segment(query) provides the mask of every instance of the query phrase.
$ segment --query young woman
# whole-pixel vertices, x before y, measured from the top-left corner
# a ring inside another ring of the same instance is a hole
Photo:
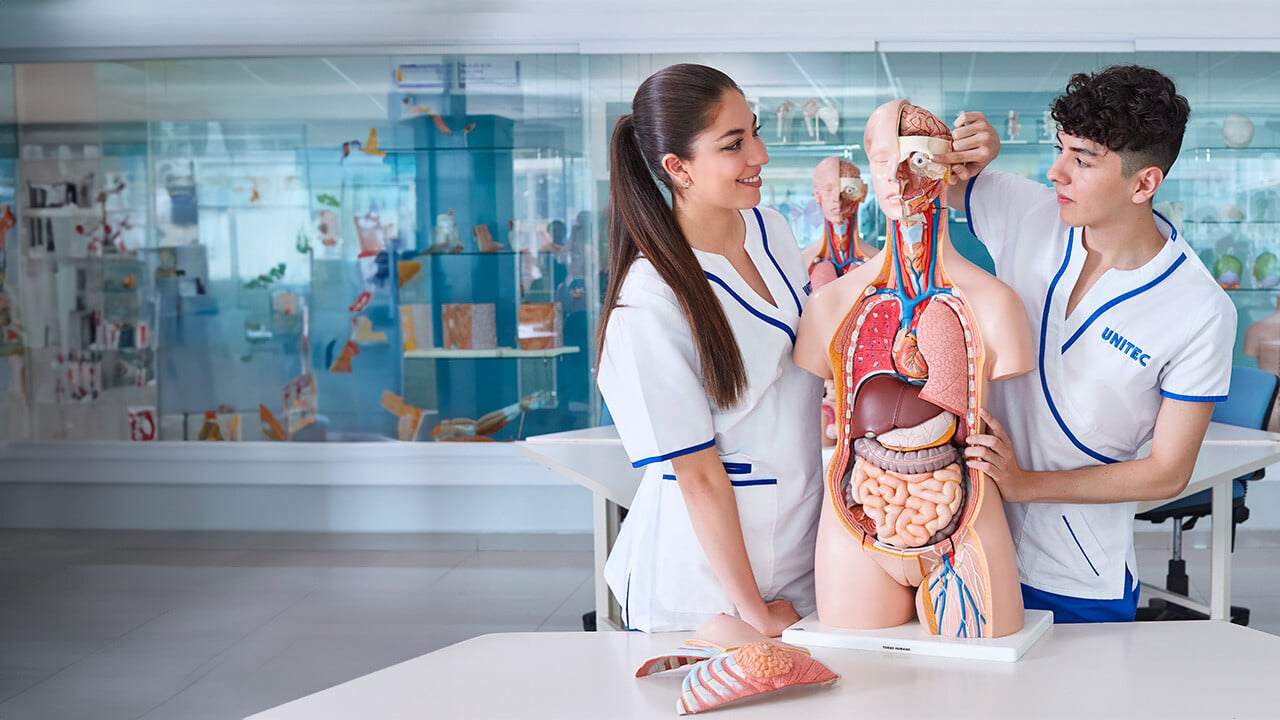
[[[632,113],[619,119],[612,136],[609,248],[610,281],[599,326],[598,384],[631,460],[646,473],[604,571],[629,628],[647,631],[691,630],[720,612],[738,616],[770,637],[814,609],[813,559],[816,522],[821,500],[819,408],[822,382],[791,363],[795,333],[808,290],[806,268],[795,239],[781,215],[759,208],[762,166],[769,161],[754,114],[739,87],[722,72],[700,65],[673,65],[644,80],[633,99]],[[657,183],[670,192],[669,205]]]

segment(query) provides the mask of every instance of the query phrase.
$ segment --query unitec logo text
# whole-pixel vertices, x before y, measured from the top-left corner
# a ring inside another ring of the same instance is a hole
[[[1144,353],[1142,349],[1109,327],[1105,327],[1101,335],[1102,339],[1110,344],[1134,360],[1138,362],[1141,366],[1146,367],[1152,355]]]

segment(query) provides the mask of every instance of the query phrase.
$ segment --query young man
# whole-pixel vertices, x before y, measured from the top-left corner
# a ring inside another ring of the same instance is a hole
[[[1056,622],[1125,621],[1134,619],[1137,603],[1133,526],[1136,501],[1171,498],[1186,487],[1216,401],[1227,397],[1236,324],[1236,309],[1174,227],[1152,209],[1152,199],[1179,152],[1190,107],[1169,78],[1150,68],[1131,66],[1075,75],[1051,107],[1061,152],[1046,175],[1055,187],[992,170],[981,171],[1000,149],[996,133],[980,114],[964,113],[957,119],[953,152],[939,160],[950,163],[961,181],[949,189],[949,204],[964,209],[970,228],[992,254],[998,276],[1016,290],[1026,306],[1038,355],[1038,370],[991,386],[987,433],[969,437],[968,461],[994,479],[1006,499],[1026,608],[1052,609]],[[1138,449],[1151,439],[1150,456],[1137,458]]]

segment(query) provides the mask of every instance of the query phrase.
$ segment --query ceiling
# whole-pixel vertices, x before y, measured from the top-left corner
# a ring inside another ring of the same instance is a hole
[[[502,115],[530,125],[567,126],[597,118],[602,126],[609,104],[628,103],[637,85],[652,72],[673,62],[702,62],[719,67],[738,80],[749,96],[767,105],[787,98],[798,104],[811,97],[832,99],[846,118],[864,117],[882,100],[900,95],[944,115],[971,109],[1003,113],[1009,108],[1044,108],[1073,72],[1119,63],[1149,63],[1170,74],[1193,105],[1193,119],[1218,120],[1228,112],[1245,112],[1265,123],[1280,115],[1280,55],[1268,53],[860,53],[750,53],[583,55],[574,54],[329,56],[123,61],[72,64],[0,65],[0,120],[20,118],[23,123],[188,121],[307,122],[317,132],[334,125],[336,135],[321,142],[342,141],[351,124],[386,124],[396,113],[399,96],[392,72],[400,63],[437,64],[484,61],[499,66],[494,77],[509,79],[519,65],[519,85],[474,83],[465,90],[466,113]],[[414,90],[418,102],[448,105],[441,90]],[[17,93],[3,91],[17,84]]]

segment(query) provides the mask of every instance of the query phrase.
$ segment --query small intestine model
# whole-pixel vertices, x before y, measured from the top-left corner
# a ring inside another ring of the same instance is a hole
[[[878,107],[869,120],[864,139],[873,187],[889,225],[884,252],[819,289],[809,300],[797,335],[795,362],[830,381],[835,389],[836,450],[827,470],[815,558],[818,619],[829,626],[861,629],[892,627],[917,618],[929,633],[957,637],[999,637],[1021,630],[1024,615],[1011,538],[997,486],[981,472],[967,467],[963,453],[966,437],[983,431],[980,415],[988,382],[1030,371],[1034,366],[1029,323],[1014,291],[958,254],[949,241],[944,197],[949,168],[933,159],[950,148],[950,131],[935,115],[902,99]]]

